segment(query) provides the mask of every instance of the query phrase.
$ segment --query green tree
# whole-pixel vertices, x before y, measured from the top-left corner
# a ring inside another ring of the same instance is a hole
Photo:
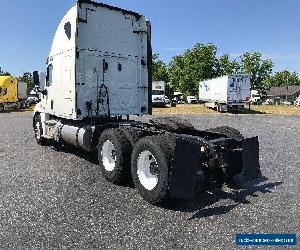
[[[198,85],[201,80],[209,79],[218,76],[219,62],[216,56],[217,48],[214,44],[206,44],[198,43],[190,50],[186,50],[182,55],[178,55],[172,58],[169,68],[170,81],[172,85],[176,90],[180,90],[186,95],[198,95]]]
[[[163,61],[158,59],[159,58],[159,54],[154,53],[152,57],[153,64],[152,65],[152,77],[153,81],[165,81],[166,83],[170,80],[169,79],[168,69],[166,65]]]
[[[0,66],[0,76],[10,76],[12,75],[8,72],[4,72]]]
[[[218,72],[219,70],[219,76],[229,75],[238,73],[240,69],[240,63],[235,60],[231,61],[228,54],[223,54],[219,59],[219,67]]]
[[[18,77],[18,81],[22,81],[27,83],[27,93],[29,94],[34,87],[35,87],[33,81],[33,77],[31,72],[27,72],[23,73],[23,76]]]
[[[291,72],[287,69],[280,72],[276,72],[273,76],[269,76],[266,80],[266,82],[269,87],[278,86],[298,85],[300,85],[300,79],[297,73],[295,72]]]
[[[249,74],[251,78],[251,89],[257,90],[260,95],[264,95],[268,89],[268,85],[267,85],[265,80],[269,77],[272,72],[274,64],[271,60],[267,59],[263,60],[261,52],[245,52],[241,57],[241,73]]]

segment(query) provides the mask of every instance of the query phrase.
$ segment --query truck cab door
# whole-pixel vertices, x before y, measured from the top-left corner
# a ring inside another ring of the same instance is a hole
[[[47,93],[43,98],[45,107],[47,113],[61,117],[67,118],[71,117],[74,111],[74,92],[72,88],[75,85],[72,81],[72,74],[71,57],[67,55],[65,55],[56,58],[52,63],[48,65],[47,69],[46,84],[45,88]]]
[[[50,63],[47,67],[46,81],[45,86],[46,93],[47,94],[43,95],[43,102],[45,106],[45,110],[47,113],[54,114],[54,110],[53,89],[53,65],[51,64]]]

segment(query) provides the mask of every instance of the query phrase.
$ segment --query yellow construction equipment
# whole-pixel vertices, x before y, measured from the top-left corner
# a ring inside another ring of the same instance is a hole
[[[0,76],[0,110],[2,109],[3,110],[5,106],[12,106],[21,108],[25,108],[27,104],[27,84],[24,82],[18,81],[15,77],[9,76]]]
[[[9,76],[0,76],[0,103],[14,103],[18,101],[18,93],[17,79],[13,77]]]

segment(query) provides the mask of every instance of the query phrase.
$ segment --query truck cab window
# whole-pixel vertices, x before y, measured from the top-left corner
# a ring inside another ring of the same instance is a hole
[[[70,41],[71,37],[71,24],[72,23],[68,22],[66,23],[65,23],[64,27],[66,36],[67,36]]]
[[[53,66],[51,63],[49,66],[48,64],[47,71],[46,82],[46,86],[48,87],[52,85]]]

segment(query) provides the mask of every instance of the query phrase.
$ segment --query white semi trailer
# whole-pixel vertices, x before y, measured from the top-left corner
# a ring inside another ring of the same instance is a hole
[[[151,114],[151,91],[152,87],[151,72],[152,57],[150,40],[151,36],[150,24],[142,15],[119,8],[86,0],[78,0],[76,5],[66,15],[59,24],[47,62],[46,87],[41,90],[38,72],[34,72],[34,81],[42,95],[42,101],[35,106],[33,124],[37,143],[44,145],[51,143],[62,146],[68,144],[93,152],[99,156],[99,170],[107,180],[116,183],[121,183],[131,178],[142,197],[146,200],[155,204],[167,201],[170,198],[193,198],[197,186],[203,177],[215,183],[222,183],[224,179],[232,177],[241,172],[246,176],[252,177],[259,171],[258,154],[258,137],[244,139],[236,129],[224,127],[201,131],[196,130],[188,123],[175,118],[153,119],[147,123],[130,120],[129,116]]]
[[[251,83],[249,75],[228,75],[225,76],[200,82],[199,85],[199,100],[206,103],[204,104],[206,107],[215,109],[221,112],[226,112],[229,110],[239,110],[244,109],[244,107],[250,100],[251,92],[250,94]]]

